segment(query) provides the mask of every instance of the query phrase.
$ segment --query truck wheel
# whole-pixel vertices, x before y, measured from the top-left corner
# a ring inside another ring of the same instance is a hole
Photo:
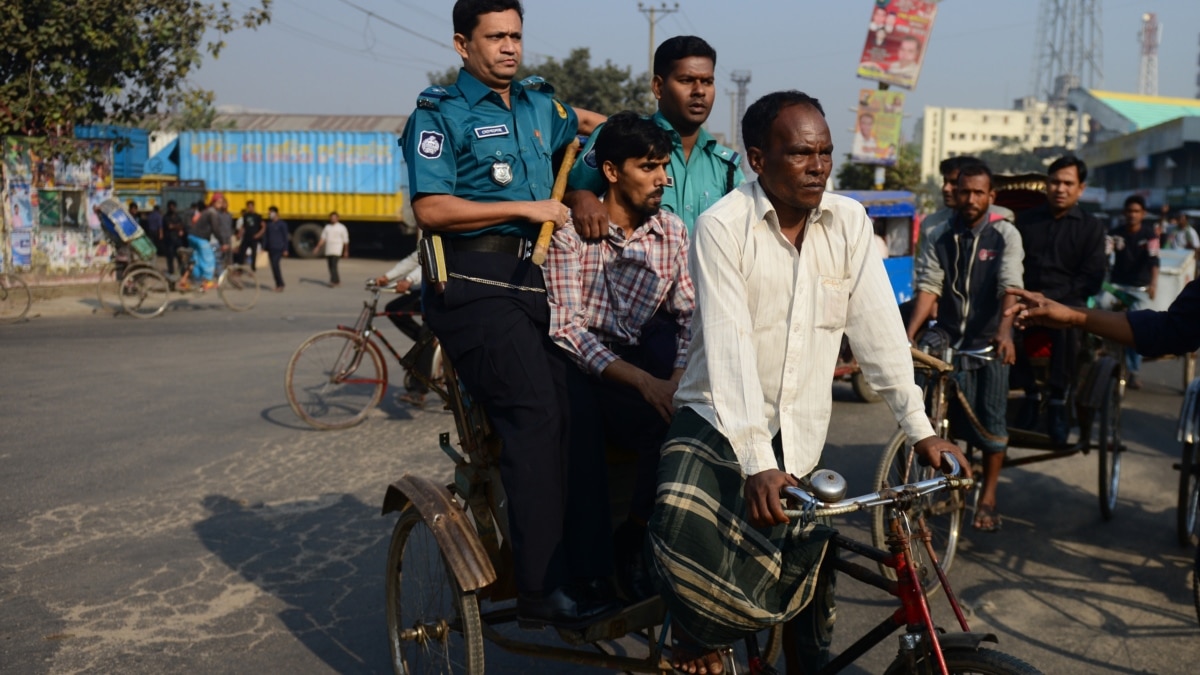
[[[293,251],[297,258],[305,259],[309,259],[317,257],[315,250],[316,246],[320,239],[323,227],[315,223],[304,223],[296,228],[291,236],[291,242]]]

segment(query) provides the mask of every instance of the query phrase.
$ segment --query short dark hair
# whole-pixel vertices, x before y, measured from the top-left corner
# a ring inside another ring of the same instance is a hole
[[[1138,194],[1134,194],[1127,197],[1124,201],[1123,207],[1128,208],[1132,204],[1138,204],[1144,211],[1146,208],[1146,202],[1144,197]]]
[[[248,200],[244,203],[246,207],[254,206],[255,204],[253,200]]]
[[[742,121],[742,132],[744,145],[747,149],[751,147],[764,148],[771,126],[783,108],[795,105],[806,105],[816,109],[824,118],[825,112],[817,99],[797,90],[787,90],[770,93],[755,101],[747,110]]]
[[[715,49],[704,40],[696,36],[686,35],[673,37],[666,40],[658,46],[655,52],[653,62],[653,75],[665,78],[670,74],[676,62],[685,58],[694,57],[709,58],[713,63],[714,69],[717,63],[717,55]]]
[[[489,13],[515,10],[523,22],[523,8],[520,0],[457,0],[452,11],[452,22],[454,32],[470,38],[474,30],[479,25],[479,16]]]
[[[169,207],[176,206],[176,202],[174,200],[170,200],[167,202],[167,206]]]
[[[606,162],[611,162],[619,167],[626,159],[649,157],[653,159],[668,157],[673,145],[671,135],[651,119],[645,118],[633,111],[622,111],[609,118],[601,128],[594,146],[597,165],[601,166]]]
[[[989,186],[994,186],[993,173],[987,165],[981,161],[976,160],[964,164],[959,167],[958,181],[961,182],[965,178],[983,175],[987,175],[989,182]]]
[[[977,157],[962,155],[960,156],[950,157],[941,161],[939,165],[939,173],[944,177],[952,173],[959,171],[964,165],[983,163]]]
[[[1079,158],[1073,155],[1066,155],[1052,162],[1047,170],[1047,174],[1051,175],[1059,171],[1073,166],[1077,169],[1079,181],[1082,183],[1086,182],[1088,169],[1086,163]]]
[[[337,216],[339,216],[338,212],[334,211],[331,211],[329,215],[330,218]]]
[[[276,206],[272,205],[273,206],[269,206],[268,211],[278,213],[278,209]]]

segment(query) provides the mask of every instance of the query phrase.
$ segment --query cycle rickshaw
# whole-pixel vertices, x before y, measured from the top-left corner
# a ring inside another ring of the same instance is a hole
[[[1121,438],[1121,407],[1127,381],[1122,346],[1090,335],[1085,335],[1065,408],[1069,418],[1081,430],[1076,440],[1067,444],[1055,443],[1043,426],[1033,430],[1018,428],[1014,423],[1025,392],[1010,389],[1008,419],[1009,445],[1003,468],[1021,466],[1095,452],[1098,465],[1098,500],[1103,519],[1112,519],[1116,508],[1124,445]],[[917,359],[918,384],[925,390],[927,411],[940,435],[954,440],[955,434],[950,423],[950,406],[958,406],[961,422],[983,429],[954,380],[955,365],[963,359],[995,357],[990,348],[976,352],[957,352],[933,329],[918,337],[919,349],[936,359]],[[926,501],[919,510],[929,521],[944,569],[952,565],[967,505],[964,494],[950,492]],[[1046,177],[1038,173],[993,177],[999,205],[1018,211],[1044,203]],[[876,474],[877,488],[904,483],[918,471],[912,447],[900,433],[890,440]],[[1049,346],[1032,337],[1018,342],[1017,349],[1024,349],[1039,386],[1044,387],[1049,367]],[[872,529],[876,546],[885,540],[887,532],[883,523],[877,516]],[[929,571],[922,580],[929,592],[937,588],[939,580]],[[1040,419],[1046,420],[1046,397],[1042,397]],[[974,449],[968,445],[965,452],[970,458]]]
[[[654,597],[625,607],[623,611],[579,630],[557,630],[561,645],[525,639],[505,626],[516,622],[516,594],[504,494],[497,466],[501,445],[481,408],[472,401],[448,359],[442,359],[442,375],[447,409],[453,414],[458,439],[457,448],[448,431],[439,435],[440,448],[454,463],[454,479],[446,486],[424,477],[407,474],[387,487],[382,514],[399,513],[388,550],[386,575],[388,640],[395,673],[483,673],[485,640],[513,654],[633,672],[667,673],[673,670],[664,656],[665,637],[670,622],[660,598]],[[948,633],[933,625],[918,571],[934,573],[946,587],[920,506],[944,493],[968,488],[972,481],[953,475],[934,475],[930,468],[903,484],[851,499],[842,499],[846,485],[834,472],[814,472],[806,491],[791,495],[801,509],[788,512],[791,518],[816,518],[887,506],[887,537],[878,549],[835,534],[833,564],[839,572],[885,591],[901,601],[880,625],[859,639],[820,672],[836,673],[898,630],[903,630],[896,659],[887,673],[957,673],[1034,674],[1038,671],[1011,656],[981,646],[996,636],[972,633],[951,589],[945,590],[960,629]],[[728,672],[772,673],[782,645],[782,626],[776,626],[723,653]],[[644,643],[644,656],[606,651],[602,646],[629,635]],[[861,555],[893,573],[890,579],[838,554]],[[370,350],[360,339],[354,348]],[[922,353],[913,357],[938,363]]]

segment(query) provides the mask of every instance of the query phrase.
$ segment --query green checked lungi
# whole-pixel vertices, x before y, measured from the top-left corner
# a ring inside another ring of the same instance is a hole
[[[802,651],[817,649],[827,654],[834,616],[832,569],[818,575],[833,530],[823,525],[792,523],[759,529],[746,522],[744,487],[746,479],[730,443],[694,411],[684,408],[677,413],[661,455],[655,510],[649,524],[650,561],[658,588],[675,622],[695,639],[710,648],[727,645],[756,632],[793,619],[811,604],[812,623],[798,626],[800,642]]]

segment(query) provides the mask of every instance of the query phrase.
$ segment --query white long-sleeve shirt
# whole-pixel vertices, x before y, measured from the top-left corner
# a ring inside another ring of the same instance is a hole
[[[756,181],[739,187],[700,216],[695,229],[689,261],[698,299],[688,364],[675,397],[675,405],[691,407],[730,441],[746,476],[778,467],[770,442],[781,431],[785,471],[801,477],[816,467],[825,443],[832,406],[832,379],[844,331],[870,385],[884,398],[912,443],[935,435],[925,412],[921,390],[916,386],[907,338],[883,263],[875,246],[872,224],[861,204],[849,198],[827,192],[809,219],[800,252],[782,234],[774,209]]]
[[[400,261],[384,275],[390,283],[402,279],[407,280],[411,284],[410,288],[414,290],[421,288],[422,276],[422,272],[418,257],[419,249]]]

